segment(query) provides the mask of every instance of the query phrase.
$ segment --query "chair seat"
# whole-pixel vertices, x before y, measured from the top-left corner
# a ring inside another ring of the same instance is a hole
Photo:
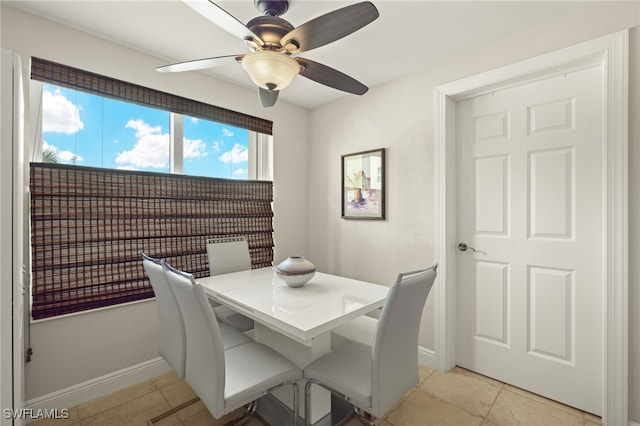
[[[368,316],[361,316],[331,330],[331,346],[333,349],[337,349],[351,342],[358,342],[372,347],[377,326],[378,320]]]
[[[241,332],[234,328],[226,324],[219,324],[221,334],[223,343],[223,347],[225,351],[229,349],[237,346],[243,344],[253,342],[253,340]]]
[[[226,306],[222,305],[218,305],[213,307],[214,313],[216,317],[220,321],[240,331],[246,331],[250,330],[254,328],[254,321],[247,317],[241,314]]]
[[[224,391],[225,407],[237,407],[256,399],[256,389],[262,389],[267,390],[288,381],[302,379],[302,371],[295,366],[291,361],[261,343],[250,342],[226,350],[224,355],[225,361],[225,386]]]
[[[354,404],[363,407],[371,407],[371,372],[372,348],[368,345],[356,342],[352,342],[324,356],[308,365],[304,370],[305,379],[314,379],[344,395],[348,395]]]

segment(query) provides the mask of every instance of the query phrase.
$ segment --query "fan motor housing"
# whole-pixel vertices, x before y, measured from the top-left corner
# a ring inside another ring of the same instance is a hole
[[[288,9],[289,1],[285,0],[254,0],[254,4],[259,11],[268,16],[280,16],[285,13]]]
[[[270,46],[277,49],[281,47],[280,44],[282,37],[294,29],[293,25],[282,18],[275,16],[260,16],[250,20],[247,24],[247,27],[259,37],[264,42],[266,46]]]

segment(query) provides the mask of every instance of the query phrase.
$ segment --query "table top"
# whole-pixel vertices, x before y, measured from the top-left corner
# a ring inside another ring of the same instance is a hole
[[[304,344],[310,344],[313,338],[355,318],[383,306],[389,287],[368,282],[351,279],[319,272],[302,288],[290,288],[277,275],[273,267],[268,267],[206,277],[198,278],[197,282],[202,285],[205,292],[220,303],[224,304],[266,326]]]

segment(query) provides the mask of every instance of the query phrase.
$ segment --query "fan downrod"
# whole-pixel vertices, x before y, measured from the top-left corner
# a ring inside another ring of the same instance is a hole
[[[289,4],[289,0],[254,0],[254,4],[258,10],[262,12],[265,16],[280,16],[284,14],[288,10]]]

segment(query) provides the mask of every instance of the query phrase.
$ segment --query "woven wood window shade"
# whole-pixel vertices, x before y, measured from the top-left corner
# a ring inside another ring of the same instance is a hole
[[[31,79],[51,83],[84,91],[97,95],[157,108],[173,112],[207,119],[266,134],[272,135],[272,121],[267,120],[167,93],[91,72],[60,64],[36,57],[31,57]]]
[[[93,168],[54,164],[32,163],[30,170],[33,288],[32,317],[39,319],[154,297],[153,292],[142,266],[140,251],[164,259],[174,266],[200,277],[209,275],[206,239],[227,235],[244,235],[248,240],[253,268],[271,266],[273,261],[272,213],[273,184],[266,181],[245,181]]]

